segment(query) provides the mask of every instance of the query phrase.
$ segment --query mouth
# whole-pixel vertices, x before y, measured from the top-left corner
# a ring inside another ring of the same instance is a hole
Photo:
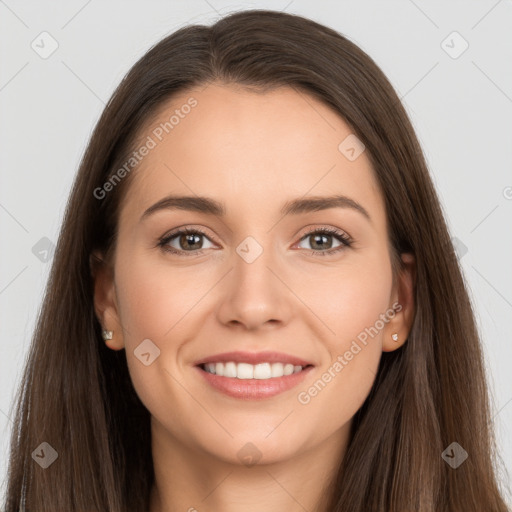
[[[305,379],[308,373],[314,369],[314,365],[304,360],[291,356],[270,352],[255,354],[235,352],[210,357],[196,363],[195,366],[204,382],[216,391],[233,398],[245,400],[255,400],[269,398],[292,389]]]
[[[247,380],[251,379],[258,380],[267,380],[275,378],[279,378],[299,373],[308,368],[314,365],[308,364],[304,366],[278,362],[271,363],[265,362],[257,364],[243,363],[237,363],[233,361],[226,362],[204,363],[197,366],[209,374],[240,380]]]

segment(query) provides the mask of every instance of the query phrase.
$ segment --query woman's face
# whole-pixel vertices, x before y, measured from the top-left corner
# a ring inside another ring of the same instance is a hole
[[[408,287],[393,289],[385,207],[366,154],[345,122],[325,105],[310,96],[287,87],[260,94],[234,86],[214,84],[176,96],[145,129],[140,138],[140,158],[120,211],[118,240],[114,258],[115,281],[98,280],[96,303],[104,327],[115,331],[110,348],[125,348],[129,370],[137,393],[152,415],[153,435],[172,440],[197,454],[236,463],[271,462],[290,458],[348,435],[351,419],[367,397],[375,377],[382,351],[397,349],[408,335],[406,319],[410,319]],[[347,200],[313,207],[311,201],[344,196]],[[210,374],[197,363],[209,362],[220,374]],[[224,213],[206,207],[213,200]],[[176,230],[186,228],[192,233],[173,236]]]

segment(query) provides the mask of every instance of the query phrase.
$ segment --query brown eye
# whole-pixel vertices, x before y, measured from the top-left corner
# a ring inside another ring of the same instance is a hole
[[[203,249],[212,248],[210,247],[204,247],[204,239],[209,240],[205,233],[197,229],[182,229],[162,238],[158,244],[162,249],[175,254],[186,255],[185,253],[200,254]]]
[[[200,249],[202,245],[201,240],[202,235],[198,234],[193,234],[187,233],[178,235],[178,245],[182,248],[188,248],[193,250],[196,249]]]
[[[302,237],[301,241],[310,241],[311,253],[321,255],[332,254],[351,246],[351,239],[345,234],[336,230],[330,229],[317,229],[308,232],[305,236]],[[338,240],[339,244],[333,247],[333,238]]]

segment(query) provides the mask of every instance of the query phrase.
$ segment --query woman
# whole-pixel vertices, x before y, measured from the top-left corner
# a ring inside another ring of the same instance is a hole
[[[482,352],[471,306],[438,199],[413,128],[394,90],[379,68],[362,50],[333,30],[298,16],[269,11],[245,11],[228,16],[211,26],[185,26],[153,47],[129,72],[106,107],[87,148],[67,208],[47,290],[19,394],[13,434],[5,510],[138,512],[263,510],[358,511],[505,511],[493,463],[495,457]]]

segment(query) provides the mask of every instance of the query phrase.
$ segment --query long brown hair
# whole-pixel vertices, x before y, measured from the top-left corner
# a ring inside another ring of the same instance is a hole
[[[210,82],[233,83],[265,91],[283,85],[310,94],[335,110],[364,144],[385,200],[393,262],[404,251],[416,257],[415,318],[406,344],[396,351],[383,353],[373,388],[355,417],[347,451],[330,485],[329,511],[370,512],[507,511],[500,493],[489,400],[481,346],[468,293],[433,184],[411,123],[392,86],[372,59],[353,43],[335,31],[303,17],[275,11],[253,10],[231,14],[210,26],[195,25],[182,28],[152,47],[130,70],[109,101],[95,129],[81,163],[66,210],[43,303],[16,398],[4,512],[77,512],[147,512],[154,478],[151,453],[150,415],[134,391],[124,353],[106,349],[94,310],[90,257],[93,250],[111,251],[115,248],[118,212],[130,175],[100,200],[94,193],[117,171],[134,148],[142,127],[173,94]],[[440,455],[454,441],[468,453],[468,458],[455,470]],[[34,450],[49,449],[46,442],[59,456],[46,470],[35,463]]]

